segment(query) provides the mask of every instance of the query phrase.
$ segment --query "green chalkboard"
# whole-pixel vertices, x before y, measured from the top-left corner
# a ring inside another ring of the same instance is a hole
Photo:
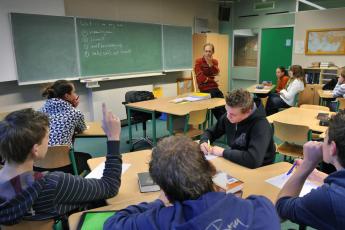
[[[260,69],[260,82],[265,81],[271,81],[276,85],[277,79],[275,73],[277,66],[283,66],[287,68],[291,65],[292,59],[293,30],[293,27],[286,27],[284,28],[271,28],[262,30],[261,39],[261,46]]]
[[[136,23],[132,22],[112,21],[92,19],[87,19],[77,18],[77,34],[78,38],[81,76],[92,76],[127,73],[152,72],[162,71],[162,32],[161,25],[156,24]]]
[[[190,27],[163,25],[163,34],[164,70],[169,71],[169,70],[188,69],[192,69],[192,28]]]
[[[58,79],[76,77],[78,76],[78,69],[75,36],[74,18],[70,17],[66,17],[11,13],[11,19],[13,38],[16,60],[18,77],[18,81],[23,83],[26,82]]]

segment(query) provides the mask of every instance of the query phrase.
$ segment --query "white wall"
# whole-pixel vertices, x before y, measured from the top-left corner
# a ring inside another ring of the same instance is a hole
[[[305,42],[306,36],[306,31],[312,29],[345,28],[345,8],[338,8],[340,9],[319,10],[311,11],[307,11],[296,13],[295,18],[296,23],[294,29],[294,45],[298,41]],[[296,54],[293,50],[292,60],[294,64],[298,64],[304,67],[310,67],[312,62],[321,61],[329,61],[333,62],[338,66],[345,66],[345,55],[314,55]]]
[[[9,12],[30,13],[39,14],[60,15],[64,15],[64,4],[63,0],[0,0],[0,52],[0,82],[5,81],[17,80],[17,75],[16,71],[14,54],[13,49],[11,32],[9,18]]]

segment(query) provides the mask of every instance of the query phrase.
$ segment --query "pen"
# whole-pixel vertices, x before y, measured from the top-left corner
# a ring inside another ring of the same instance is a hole
[[[297,161],[295,161],[291,168],[289,170],[286,174],[287,176],[292,173],[293,169],[296,167],[297,163]]]

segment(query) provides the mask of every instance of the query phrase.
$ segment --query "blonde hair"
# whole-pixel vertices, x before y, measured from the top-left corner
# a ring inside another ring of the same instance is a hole
[[[215,51],[215,49],[213,44],[211,43],[205,43],[203,47],[204,51],[206,46],[210,46],[211,47],[213,54]]]

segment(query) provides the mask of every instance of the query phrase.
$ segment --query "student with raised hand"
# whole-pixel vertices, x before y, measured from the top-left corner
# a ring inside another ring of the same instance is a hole
[[[298,161],[299,165],[296,171],[286,183],[280,191],[276,205],[277,210],[281,218],[290,220],[299,224],[310,226],[317,229],[345,229],[345,211],[344,207],[345,201],[345,141],[345,111],[341,111],[331,118],[328,130],[323,143],[317,142],[309,142],[304,145],[304,159]],[[303,185],[308,177],[318,178],[322,180],[324,184],[320,188],[314,189],[309,193],[302,197],[298,197]],[[328,175],[321,173],[315,169],[322,160],[335,166],[337,171]]]
[[[205,154],[211,154],[224,157],[226,159],[249,168],[255,168],[273,163],[275,155],[275,147],[273,139],[273,131],[269,123],[266,118],[266,114],[260,99],[258,98],[253,99],[248,91],[238,89],[230,92],[226,97],[226,106],[225,106],[227,113],[222,116],[213,127],[207,129],[201,137],[200,140],[200,145],[201,151]],[[217,146],[212,147],[208,144],[212,143],[224,134],[226,135],[228,147],[224,148]]]
[[[90,203],[115,196],[118,192],[121,181],[122,161],[119,152],[121,126],[119,118],[107,111],[105,105],[103,105],[103,128],[108,138],[107,145],[108,153],[106,157],[105,168],[101,179],[86,179],[82,177],[60,172],[34,172],[33,167],[34,161],[44,158],[47,151],[48,145],[49,124],[48,117],[43,113],[29,109],[25,109],[13,112],[6,116],[4,120],[0,122],[0,154],[5,161],[5,165],[0,171],[0,225],[9,225],[17,223],[22,220],[42,220],[46,219],[57,218],[74,210],[87,207]]]
[[[260,196],[250,196],[246,199],[241,199],[230,193],[218,192],[216,187],[213,183],[212,178],[217,171],[210,161],[206,160],[204,154],[200,152],[199,145],[186,136],[171,136],[161,140],[153,150],[149,167],[149,171],[152,178],[162,189],[161,196],[156,200],[150,203],[142,203],[137,205],[133,205],[119,211],[107,220],[103,228],[108,230],[113,229],[149,229],[176,229],[180,230],[201,229],[249,229],[280,229],[280,222],[273,205],[267,198]]]
[[[279,66],[276,70],[277,83],[276,92],[278,93],[285,88],[289,80],[288,72],[286,71],[285,67],[281,66]]]
[[[75,133],[80,133],[86,129],[84,117],[81,111],[77,109],[79,102],[79,97],[76,93],[75,87],[73,83],[65,80],[59,80],[45,87],[42,96],[47,98],[43,106],[40,110],[48,115],[50,131],[49,136],[49,146],[60,145],[69,145],[72,149],[73,145],[73,137]],[[89,169],[86,162],[91,158],[91,154],[79,152],[75,154],[79,173]],[[67,172],[71,172],[70,167],[65,168],[60,168],[55,170]],[[45,169],[36,168],[37,170],[44,171]]]
[[[345,67],[341,67],[339,71],[340,75],[339,73],[338,81],[332,93],[334,98],[339,97],[344,97],[345,99]]]
[[[289,74],[290,78],[286,86],[286,89],[282,89],[279,93],[280,94],[271,94],[268,99],[267,101],[266,108],[266,112],[267,116],[271,115],[278,112],[280,108],[288,108],[292,106],[294,106],[295,100],[296,95],[300,92],[304,90],[305,84],[305,79],[304,72],[301,66],[299,65],[292,65],[289,70]]]

